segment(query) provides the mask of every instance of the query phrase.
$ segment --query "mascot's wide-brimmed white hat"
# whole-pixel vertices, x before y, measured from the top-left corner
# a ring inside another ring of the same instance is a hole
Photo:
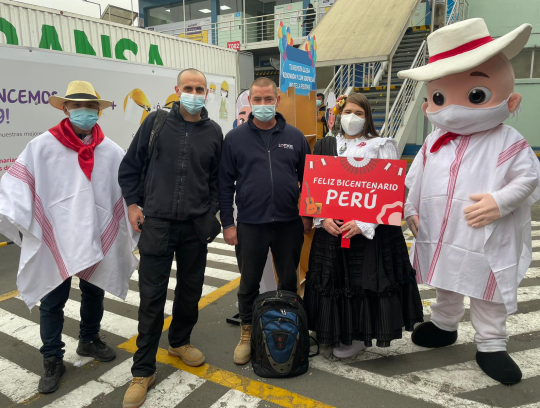
[[[428,36],[427,43],[430,57],[427,65],[416,68],[398,72],[398,78],[408,78],[419,81],[430,81],[454,74],[466,71],[480,65],[501,52],[509,59],[513,58],[525,47],[532,30],[532,25],[524,24],[502,37],[495,39],[491,37],[484,20],[480,18],[466,20],[441,28]]]
[[[91,83],[84,81],[72,81],[68,86],[65,97],[51,96],[49,100],[50,105],[58,109],[63,110],[64,103],[68,101],[89,102],[97,102],[100,109],[102,110],[113,105],[113,102],[100,99],[93,86]]]

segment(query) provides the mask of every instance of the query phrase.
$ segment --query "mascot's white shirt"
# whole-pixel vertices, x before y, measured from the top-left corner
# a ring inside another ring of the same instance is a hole
[[[30,142],[0,181],[0,232],[22,247],[17,283],[21,296],[29,308],[71,276],[75,275],[121,298],[127,295],[129,278],[137,266],[137,260],[133,254],[139,234],[133,231],[128,221],[127,210],[117,179],[118,169],[125,152],[107,137],[95,148],[92,181],[88,180],[79,165],[77,152],[65,147],[48,131]],[[19,231],[23,237],[21,242]]]
[[[435,141],[446,132],[438,129],[429,135],[411,167],[406,180],[409,193],[405,208],[405,216],[419,215],[419,232],[411,250],[411,261],[417,272],[417,281],[472,297],[505,304],[508,314],[517,311],[517,289],[529,266],[532,258],[531,225],[530,206],[540,198],[540,163],[527,142],[516,130],[508,126],[500,125],[493,129],[470,136],[459,136],[432,154],[430,150]],[[470,199],[471,194],[491,193],[498,205],[501,213],[501,218],[488,226],[476,229],[467,225],[464,209],[475,202]]]

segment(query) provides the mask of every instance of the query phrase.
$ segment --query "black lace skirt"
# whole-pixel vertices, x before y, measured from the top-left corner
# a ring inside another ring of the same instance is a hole
[[[364,341],[365,345],[370,347],[374,338],[378,347],[388,347],[393,339],[401,339],[403,326],[407,331],[412,331],[416,322],[423,322],[423,310],[415,277],[416,273],[409,260],[408,252],[401,228],[394,226],[379,225],[376,229],[374,240],[370,240],[359,234],[352,238],[350,249],[341,249],[341,237],[334,237],[321,228],[316,230],[311,248],[304,299],[310,329],[315,331],[320,343],[337,347],[341,343],[349,345],[355,340]]]

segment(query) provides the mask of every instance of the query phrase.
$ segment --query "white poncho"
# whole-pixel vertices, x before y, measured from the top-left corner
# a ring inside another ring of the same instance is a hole
[[[0,233],[22,247],[17,282],[19,293],[30,309],[42,298],[74,274],[122,299],[127,295],[129,278],[137,266],[137,260],[133,254],[139,238],[128,223],[127,210],[117,180],[118,168],[125,152],[107,137],[95,148],[92,181],[88,180],[79,165],[77,152],[65,147],[48,131],[30,142],[9,170],[0,180]]]
[[[428,137],[412,165],[406,180],[409,194],[405,208],[405,216],[418,215],[420,220],[418,236],[411,249],[411,261],[417,272],[418,282],[472,297],[505,304],[509,314],[517,311],[517,288],[532,260],[531,223],[530,206],[540,198],[540,163],[527,142],[515,129],[502,125],[493,129],[470,136],[459,136],[435,153],[430,152],[433,143],[446,132],[438,129]],[[501,213],[501,218],[488,226],[476,229],[467,225],[464,212],[466,207],[475,203],[469,198],[472,194],[491,193],[498,205]]]

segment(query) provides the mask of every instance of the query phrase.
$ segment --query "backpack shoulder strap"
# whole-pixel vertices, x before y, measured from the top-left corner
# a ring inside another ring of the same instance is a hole
[[[145,180],[149,165],[151,161],[153,156],[155,143],[164,124],[166,120],[169,113],[162,109],[158,109],[155,116],[152,129],[150,135],[149,142],[147,150],[147,156],[144,163],[139,185],[139,189],[140,205],[142,205],[144,201]]]

